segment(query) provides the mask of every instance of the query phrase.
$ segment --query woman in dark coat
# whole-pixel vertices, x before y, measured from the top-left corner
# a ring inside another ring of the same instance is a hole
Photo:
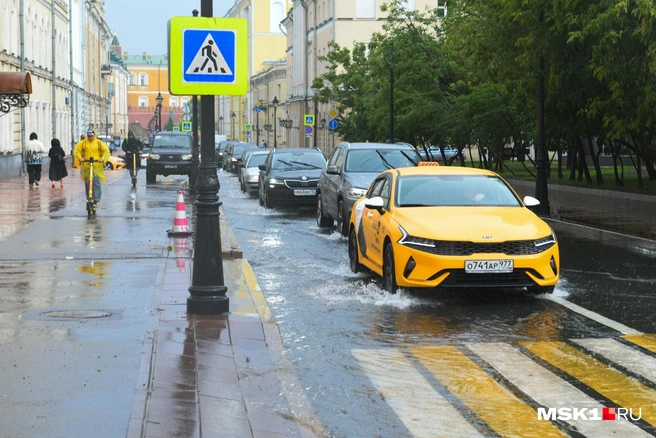
[[[50,158],[49,173],[49,178],[52,182],[52,188],[55,188],[55,182],[60,181],[60,187],[64,188],[63,179],[68,175],[65,162],[65,154],[63,148],[62,148],[58,139],[55,138],[51,140],[51,147],[48,154]]]

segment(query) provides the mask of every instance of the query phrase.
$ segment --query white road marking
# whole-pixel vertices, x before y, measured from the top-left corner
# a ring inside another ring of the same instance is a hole
[[[559,297],[553,296],[547,296],[544,298],[553,301],[575,312],[624,334],[643,334],[641,332],[605,317],[599,314],[584,308]]]
[[[556,375],[536,363],[511,345],[503,343],[477,343],[466,345],[474,352],[498,371],[527,395],[546,408],[596,408],[600,409],[605,407]],[[644,437],[651,436],[629,422],[619,421],[596,421],[572,420],[567,422],[575,426],[584,435],[593,437],[600,436]]]
[[[656,384],[656,358],[648,356],[634,349],[615,340],[602,338],[604,339],[573,339],[572,341],[588,349],[633,372],[646,378]]]
[[[352,352],[367,376],[383,396],[388,404],[396,413],[409,431],[416,437],[478,437],[482,436],[448,401],[441,396],[417,370],[399,351],[393,349],[375,350],[356,349]]]

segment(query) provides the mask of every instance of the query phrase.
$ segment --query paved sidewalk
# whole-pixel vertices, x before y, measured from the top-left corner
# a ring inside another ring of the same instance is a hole
[[[294,388],[300,388],[292,374],[285,371],[284,361],[280,355],[283,347],[278,327],[249,263],[241,257],[241,252],[227,221],[220,216],[224,275],[230,301],[230,314],[221,316],[187,316],[186,301],[191,280],[192,261],[184,258],[167,259],[158,281],[159,293],[154,297],[153,308],[159,315],[159,320],[143,348],[136,399],[129,426],[128,437],[273,437],[318,436],[321,429],[308,409],[302,393],[296,394]],[[183,247],[194,243],[192,237],[181,245],[179,238],[171,238],[171,246]],[[288,399],[293,400],[296,408],[292,410]]]

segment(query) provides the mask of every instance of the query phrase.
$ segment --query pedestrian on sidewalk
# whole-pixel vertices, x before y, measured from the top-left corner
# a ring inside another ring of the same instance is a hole
[[[34,185],[39,186],[42,170],[42,155],[45,151],[45,147],[43,145],[38,139],[37,134],[33,132],[30,135],[29,140],[25,145],[25,152],[24,159],[26,164],[30,188]]]
[[[55,182],[60,181],[60,187],[64,188],[63,178],[68,176],[65,159],[65,152],[61,146],[60,141],[56,138],[51,139],[51,147],[48,154],[50,158],[49,173],[49,179],[51,180],[52,188],[55,188]]]

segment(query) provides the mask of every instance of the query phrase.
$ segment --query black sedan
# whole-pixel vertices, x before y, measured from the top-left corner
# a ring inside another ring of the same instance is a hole
[[[273,150],[267,158],[266,162],[259,166],[260,171],[259,182],[259,203],[267,208],[275,206],[291,206],[300,205],[315,206],[317,199],[317,184],[322,170],[326,164],[325,158],[320,150],[312,148],[287,148]]]

